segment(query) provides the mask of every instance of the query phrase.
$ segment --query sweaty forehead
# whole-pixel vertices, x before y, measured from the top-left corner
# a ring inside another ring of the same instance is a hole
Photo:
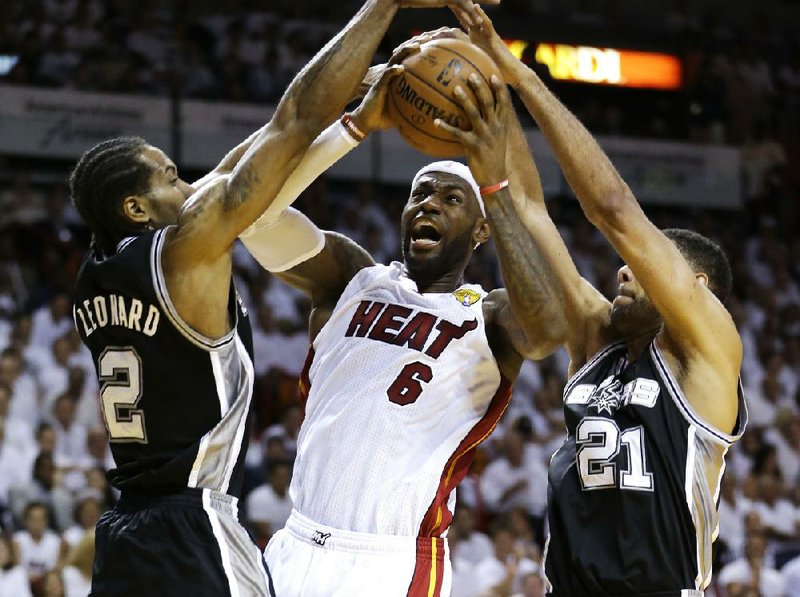
[[[469,183],[462,178],[454,174],[446,172],[429,172],[422,175],[417,182],[415,186],[420,186],[424,184],[432,185],[436,187],[457,188],[469,194],[472,194]]]

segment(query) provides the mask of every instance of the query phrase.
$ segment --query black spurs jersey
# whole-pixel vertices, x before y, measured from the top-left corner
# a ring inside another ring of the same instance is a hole
[[[228,308],[234,328],[222,338],[212,340],[191,329],[178,315],[167,293],[161,266],[161,253],[167,228],[123,240],[114,256],[101,260],[92,253],[86,258],[76,279],[74,319],[82,340],[92,352],[100,385],[100,400],[116,467],[108,473],[111,484],[124,491],[168,492],[188,487],[205,488],[236,496],[240,493],[244,459],[249,433],[249,413],[253,384],[252,339],[249,321],[232,283]]]
[[[693,411],[653,341],[636,362],[628,362],[626,343],[617,343],[602,350],[570,379],[564,391],[564,407],[568,437],[550,461],[548,490],[550,535],[544,558],[549,593],[555,596],[641,595],[700,595],[711,579],[711,547],[718,530],[717,502],[726,451],[744,430],[747,414],[740,386],[739,391],[739,413],[734,435],[725,434],[703,422]]]

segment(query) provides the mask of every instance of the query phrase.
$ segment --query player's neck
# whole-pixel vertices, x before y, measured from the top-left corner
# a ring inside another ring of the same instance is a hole
[[[422,272],[409,271],[407,264],[404,271],[408,277],[415,282],[417,286],[417,290],[420,294],[425,293],[449,293],[454,291],[463,284],[463,272],[449,272],[435,277],[431,276],[427,276]]]
[[[647,329],[633,336],[627,338],[626,341],[628,350],[627,355],[628,360],[632,362],[637,361],[646,348],[649,346],[656,337],[662,328],[661,323],[658,326]]]

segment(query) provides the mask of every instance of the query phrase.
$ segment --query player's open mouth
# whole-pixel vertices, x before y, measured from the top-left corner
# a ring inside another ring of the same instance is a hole
[[[432,224],[425,223],[420,223],[414,227],[411,233],[411,241],[410,245],[413,250],[429,250],[437,246],[441,239],[441,235]]]

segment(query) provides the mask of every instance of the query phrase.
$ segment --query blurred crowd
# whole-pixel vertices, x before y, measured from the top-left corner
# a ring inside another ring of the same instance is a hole
[[[660,208],[647,210],[659,227],[688,226],[719,241],[734,268],[734,293],[728,305],[744,341],[743,383],[750,411],[750,427],[729,454],[720,497],[720,530],[711,596],[789,596],[800,580],[800,236],[797,142],[800,56],[780,35],[767,36],[763,27],[745,44],[676,3],[661,27],[681,39],[690,57],[687,93],[653,97],[631,112],[619,97],[567,88],[562,95],[595,133],[685,137],[708,143],[730,142],[741,146],[746,206],[737,212]],[[86,595],[90,583],[94,522],[118,497],[103,474],[112,464],[99,408],[94,364],[72,327],[71,285],[90,240],[64,186],[68,164],[42,166],[31,160],[6,160],[0,184],[0,595]],[[331,11],[311,2],[270,2],[268,10],[240,13],[241,2],[227,2],[224,10],[178,20],[154,2],[131,3],[90,0],[7,1],[0,4],[0,52],[17,51],[21,59],[1,81],[89,90],[166,94],[235,101],[275,101],[293,74],[340,24],[308,17]],[[567,359],[562,350],[543,362],[524,364],[511,405],[496,432],[482,445],[467,479],[458,490],[459,503],[450,532],[454,597],[543,596],[540,562],[545,538],[547,464],[565,435],[561,400]],[[287,491],[303,412],[296,384],[307,354],[308,300],[261,269],[240,246],[235,253],[236,284],[253,318],[256,357],[255,418],[241,510],[246,524],[262,547],[292,511]],[[381,263],[399,258],[399,216],[408,188],[321,179],[306,191],[297,204],[323,228],[337,230],[358,241]],[[618,258],[568,197],[550,197],[548,205],[582,274],[610,297],[615,294]],[[502,284],[492,247],[479,248],[467,270],[467,280],[492,289]],[[561,17],[586,31],[602,29],[611,19],[590,2],[576,1],[577,10]],[[540,0],[512,0],[504,10],[554,18],[557,3]],[[713,43],[694,43],[704,27]]]
[[[7,72],[0,74],[0,82],[90,91],[156,95],[237,102],[276,103],[292,77],[337,30],[361,2],[355,0],[333,3],[316,0],[276,0],[266,3],[238,0],[220,2],[93,0],[7,0],[0,4],[0,54],[15,58]],[[505,37],[530,42],[523,59],[548,77],[547,69],[534,63],[535,44],[540,41],[666,51],[677,54],[686,63],[685,89],[678,93],[597,88],[589,95],[582,86],[555,84],[567,104],[597,133],[685,139],[709,143],[746,143],[772,134],[797,135],[800,111],[800,48],[794,35],[800,16],[787,20],[785,15],[741,1],[726,4],[726,11],[681,0],[643,3],[626,0],[509,0],[490,11]],[[456,23],[453,18],[443,15],[412,22],[400,19],[381,47],[378,59],[386,59],[393,47],[421,29]]]

